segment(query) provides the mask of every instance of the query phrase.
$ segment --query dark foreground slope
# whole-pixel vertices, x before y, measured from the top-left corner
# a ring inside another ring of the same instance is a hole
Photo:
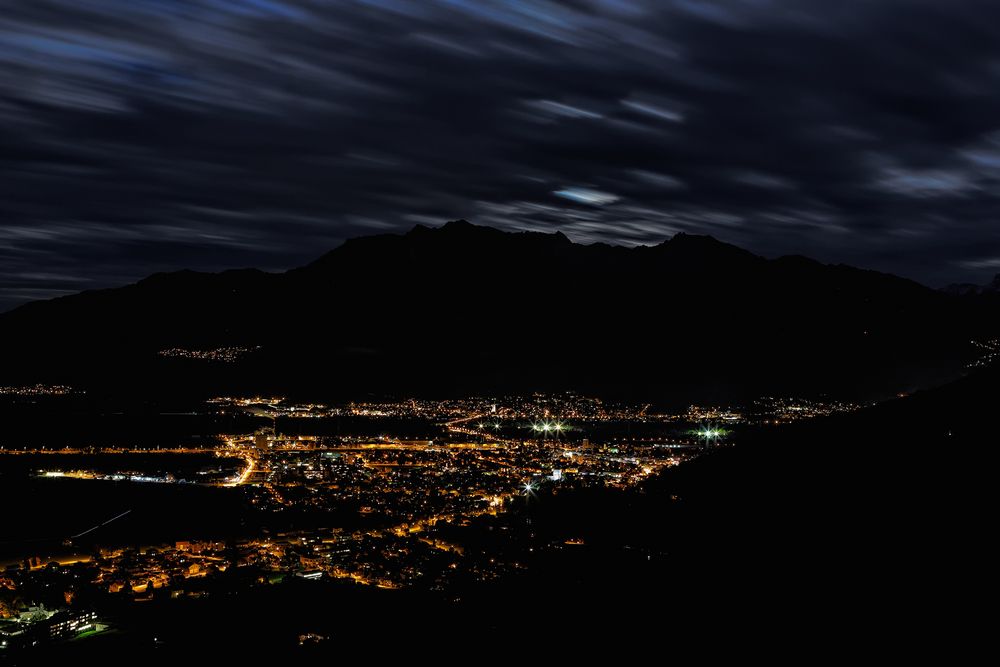
[[[187,272],[157,275],[130,286],[30,304],[0,316],[0,352],[8,381],[57,381],[120,392],[297,391],[332,396],[369,392],[450,393],[571,388],[668,400],[726,400],[745,395],[824,392],[866,397],[933,383],[954,374],[969,351],[968,339],[993,332],[995,310],[888,275],[794,257],[767,260],[708,237],[679,234],[657,246],[633,248],[574,244],[561,234],[509,233],[456,221],[438,229],[419,227],[404,235],[385,235],[352,240],[308,266],[279,275],[248,270],[211,274]],[[169,347],[200,349],[235,345],[262,346],[236,365],[164,358],[155,353]]]
[[[538,530],[585,535],[594,544],[618,544],[662,555],[670,574],[650,590],[608,593],[625,604],[659,594],[675,603],[663,617],[687,619],[686,609],[725,624],[729,630],[756,628],[776,647],[797,637],[824,638],[812,649],[891,641],[900,650],[982,633],[986,620],[969,609],[967,601],[995,588],[991,526],[995,521],[995,414],[1000,370],[994,367],[943,387],[889,402],[857,413],[780,428],[765,428],[740,438],[739,443],[672,470],[634,496],[621,497],[611,505],[599,495],[550,504],[535,523]],[[597,570],[586,581],[599,585],[605,578]]]
[[[555,543],[570,536],[586,540],[586,555],[568,551],[543,563],[523,579],[523,586],[506,585],[496,596],[510,609],[520,600],[541,599],[521,616],[531,628],[558,628],[571,634],[588,627],[589,645],[631,651],[627,637],[640,642],[659,638],[667,646],[746,656],[750,651],[804,658],[839,655],[959,654],[987,635],[987,620],[969,603],[995,591],[995,549],[990,529],[995,521],[995,411],[1000,369],[992,368],[946,386],[845,416],[759,430],[692,463],[670,470],[638,493],[612,496],[601,493],[558,495],[534,506],[531,527],[542,542]]]

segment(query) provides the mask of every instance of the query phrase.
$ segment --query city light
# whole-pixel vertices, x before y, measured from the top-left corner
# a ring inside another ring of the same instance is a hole
[[[383,428],[352,434],[321,435],[283,434],[273,426],[249,432],[220,435],[217,445],[207,448],[159,448],[142,453],[212,453],[225,460],[194,472],[136,471],[125,462],[118,470],[83,469],[35,470],[39,476],[122,482],[146,482],[236,487],[252,506],[268,512],[284,510],[322,512],[356,503],[362,522],[378,521],[357,532],[317,527],[286,532],[279,540],[251,535],[229,546],[221,540],[184,541],[158,546],[138,562],[113,548],[104,557],[104,569],[87,584],[97,590],[126,594],[137,600],[151,600],[155,590],[183,591],[187,579],[213,579],[231,567],[261,567],[267,578],[344,579],[379,588],[401,588],[421,584],[430,563],[444,557],[457,578],[473,574],[487,582],[509,570],[511,562],[496,557],[464,554],[461,542],[439,527],[467,525],[471,521],[490,521],[516,508],[515,497],[530,504],[542,501],[540,490],[586,487],[628,489],[699,454],[728,432],[714,420],[690,420],[687,415],[650,415],[644,406],[609,404],[588,397],[535,394],[529,397],[483,397],[438,401],[411,399],[396,401],[340,404],[296,403],[280,397],[219,397],[208,402],[213,411],[274,419],[348,415],[372,419],[414,417],[427,421],[429,431],[411,439]],[[647,424],[653,422],[666,426],[660,437],[635,437],[628,429],[607,435],[607,424]],[[88,537],[119,516],[70,538]],[[108,454],[127,454],[136,450],[118,446],[103,450]],[[802,402],[788,400],[779,405],[789,413]],[[521,427],[505,432],[503,419]],[[82,450],[59,450],[82,455]]]
[[[548,434],[553,432],[560,433],[564,431],[566,427],[562,422],[545,420],[541,422],[536,422],[532,424],[532,429],[537,432],[540,432],[544,434]]]

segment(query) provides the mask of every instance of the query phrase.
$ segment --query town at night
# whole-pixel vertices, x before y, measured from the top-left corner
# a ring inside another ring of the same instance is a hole
[[[0,665],[307,665],[397,662],[766,661],[970,661],[991,635],[979,598],[989,601],[1000,324],[1000,9],[986,0],[415,0],[9,0],[0,22]]]

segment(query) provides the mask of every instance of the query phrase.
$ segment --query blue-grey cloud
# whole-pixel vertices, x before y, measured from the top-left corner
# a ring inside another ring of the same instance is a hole
[[[0,16],[0,310],[24,300],[130,281],[157,270],[243,266],[282,269],[302,263],[351,236],[462,217],[511,229],[561,229],[578,241],[654,243],[677,231],[707,232],[766,254],[799,253],[902,273],[933,284],[959,280],[986,281],[1000,251],[1000,8],[991,2],[738,0],[477,0],[100,0],[13,0]]]

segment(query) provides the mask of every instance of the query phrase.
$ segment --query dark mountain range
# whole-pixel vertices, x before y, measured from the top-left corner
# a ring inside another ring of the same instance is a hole
[[[631,248],[574,244],[560,233],[507,233],[459,221],[434,229],[418,226],[405,235],[381,235],[351,240],[307,266],[278,275],[243,269],[213,274],[186,271],[156,275],[129,286],[32,303],[0,316],[0,340],[7,383],[47,381],[121,393],[160,392],[276,391],[334,397],[367,393],[445,393],[572,388],[660,400],[725,400],[768,393],[833,394],[867,399],[955,376],[970,353],[969,339],[990,334],[996,325],[995,310],[889,275],[789,256],[770,261],[709,237],[680,234],[656,246]],[[236,364],[160,357],[156,352],[168,348],[206,349],[228,346],[261,346]]]
[[[981,285],[970,283],[957,283],[946,286],[943,290],[948,293],[959,296],[985,296],[1000,297],[1000,274],[997,274],[991,282],[985,285]]]

